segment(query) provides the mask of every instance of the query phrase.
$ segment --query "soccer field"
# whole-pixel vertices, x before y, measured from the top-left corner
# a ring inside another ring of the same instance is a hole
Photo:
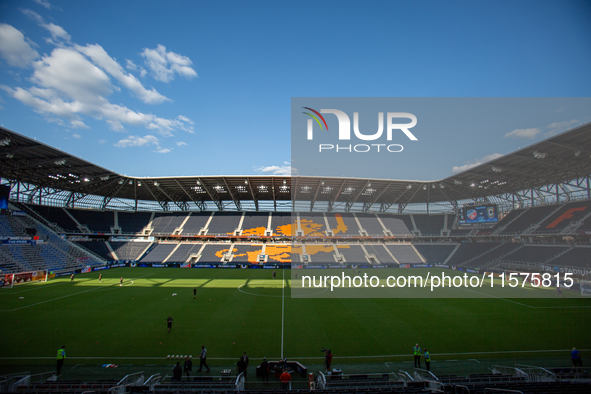
[[[330,348],[339,363],[410,359],[411,349],[416,342],[429,349],[434,359],[460,359],[505,357],[569,355],[567,350],[575,346],[580,349],[591,349],[591,299],[567,292],[563,298],[540,299],[518,298],[457,299],[451,298],[429,299],[398,298],[330,299],[290,298],[290,270],[277,270],[277,279],[272,279],[272,270],[132,268],[102,270],[103,282],[98,281],[98,272],[76,275],[74,284],[66,277],[0,289],[2,319],[1,364],[8,365],[22,358],[29,363],[46,363],[61,345],[66,345],[68,358],[85,362],[103,362],[126,359],[128,363],[158,363],[169,355],[198,355],[202,344],[208,347],[208,360],[237,360],[245,350],[252,359],[288,357],[292,359],[322,361],[322,347]],[[166,319],[170,314],[174,320],[171,334],[167,333]],[[119,286],[119,277],[124,277],[123,286]],[[192,296],[196,286],[197,298]]]

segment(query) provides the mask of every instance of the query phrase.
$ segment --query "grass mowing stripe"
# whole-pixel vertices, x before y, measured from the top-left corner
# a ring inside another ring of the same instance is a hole
[[[42,304],[73,296],[89,292],[107,289],[116,285],[116,283],[104,287],[100,287],[92,289],[74,293],[55,298],[47,300],[42,301],[21,307],[16,308],[11,310],[1,310],[0,312],[12,312],[23,309]],[[148,276],[152,275],[155,273],[151,273],[143,276],[131,279],[131,280],[135,279],[139,279]]]

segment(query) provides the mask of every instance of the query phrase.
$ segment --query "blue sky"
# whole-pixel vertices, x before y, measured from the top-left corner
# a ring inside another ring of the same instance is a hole
[[[588,97],[591,87],[588,68],[591,63],[591,3],[584,1],[300,1],[296,2],[248,1],[99,1],[0,1],[0,125],[120,173],[135,176],[288,174],[291,163],[291,97]],[[591,119],[587,115],[557,111],[553,120],[487,131],[488,144],[479,152],[461,148],[441,165],[441,158],[450,154],[427,145],[414,155],[419,164],[408,169],[401,178],[427,180],[443,178],[480,161],[518,149],[546,137],[549,129],[560,131]],[[460,147],[471,132],[460,129],[448,139]]]

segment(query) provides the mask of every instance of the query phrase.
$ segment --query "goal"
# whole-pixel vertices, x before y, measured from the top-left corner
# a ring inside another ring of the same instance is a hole
[[[3,286],[12,288],[15,284],[19,284],[37,281],[47,282],[48,274],[48,270],[41,270],[37,271],[24,272],[11,274],[6,274],[0,279],[4,279],[4,284]]]

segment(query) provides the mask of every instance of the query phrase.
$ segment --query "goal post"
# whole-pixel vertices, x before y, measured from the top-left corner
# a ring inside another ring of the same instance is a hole
[[[4,286],[12,288],[15,284],[19,284],[32,282],[39,281],[43,282],[47,282],[48,276],[48,270],[37,270],[39,271],[19,272],[21,273],[3,274]]]

